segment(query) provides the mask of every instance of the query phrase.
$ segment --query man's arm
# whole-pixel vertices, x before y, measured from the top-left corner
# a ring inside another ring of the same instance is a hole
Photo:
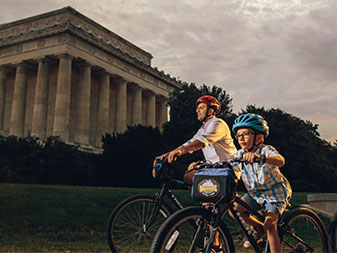
[[[171,163],[174,159],[176,156],[180,156],[186,154],[186,153],[195,151],[205,147],[205,144],[198,140],[195,140],[190,143],[185,145],[182,145],[177,148],[173,150],[168,153],[168,162]]]

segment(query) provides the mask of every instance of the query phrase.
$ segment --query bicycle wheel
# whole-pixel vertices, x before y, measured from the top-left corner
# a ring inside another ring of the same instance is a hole
[[[155,196],[147,195],[135,195],[121,202],[113,211],[109,219],[107,227],[107,238],[109,246],[112,252],[148,252],[149,250],[155,233],[163,222],[172,212],[171,208],[163,202],[158,213],[150,227],[146,229],[146,225],[153,215]]]
[[[174,213],[160,227],[156,234],[151,247],[151,252],[203,252],[213,223],[214,214],[212,212],[201,207],[188,207]],[[223,252],[234,252],[234,247],[231,235],[228,229],[224,223],[220,221],[218,228],[220,244]]]
[[[285,231],[279,231],[283,250],[283,252],[327,252],[328,250],[327,233],[323,224],[321,220],[317,214],[311,210],[303,207],[299,207],[292,210],[286,213],[282,220],[285,224],[281,226],[287,230]]]
[[[329,229],[329,236],[331,248],[331,252],[337,252],[337,212],[336,212],[330,224]]]

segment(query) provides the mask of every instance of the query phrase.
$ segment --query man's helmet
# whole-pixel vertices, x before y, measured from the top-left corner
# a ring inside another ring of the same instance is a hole
[[[240,115],[234,122],[232,129],[232,130],[235,134],[237,130],[244,127],[251,128],[255,130],[260,133],[264,134],[266,138],[269,134],[269,129],[267,121],[265,121],[263,117],[259,115],[250,113],[248,113],[246,114]]]
[[[201,96],[196,102],[197,106],[200,103],[204,103],[215,110],[215,114],[218,114],[221,110],[221,106],[219,102],[215,97],[208,95],[203,95],[205,96]]]

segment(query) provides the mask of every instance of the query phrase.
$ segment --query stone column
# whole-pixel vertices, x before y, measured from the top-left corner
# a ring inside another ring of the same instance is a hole
[[[132,100],[132,125],[137,125],[142,123],[142,89],[138,86],[136,86],[132,88],[133,95]]]
[[[126,105],[127,93],[127,81],[123,79],[117,79],[117,88],[116,107],[116,119],[115,123],[116,127],[116,133],[120,133],[124,132],[127,128],[126,123],[126,109],[127,103]]]
[[[69,130],[70,108],[70,104],[71,82],[72,60],[71,56],[67,55],[59,55],[59,64],[57,86],[56,91],[55,108],[54,115],[53,136],[60,136],[62,140],[67,141],[69,140]]]
[[[4,125],[4,118],[5,106],[6,88],[6,81],[8,70],[6,67],[2,66],[0,66],[0,130],[2,130]]]
[[[147,95],[147,103],[146,120],[146,126],[149,126],[156,127],[156,101],[155,94],[151,92],[150,91]]]
[[[109,101],[110,97],[109,93],[110,89],[110,75],[106,72],[102,71],[100,79],[98,95],[97,117],[97,125],[96,132],[97,130],[96,144],[97,146],[101,145],[101,139],[102,135],[105,135],[108,131],[109,133]]]
[[[12,106],[11,114],[10,125],[9,135],[15,135],[19,137],[23,137],[24,131],[25,110],[26,94],[26,86],[27,80],[26,71],[27,67],[25,63],[19,63],[17,66],[16,71],[16,75],[15,79]]]
[[[91,68],[89,64],[85,63],[80,63],[80,80],[78,90],[76,113],[77,117],[75,136],[74,140],[78,143],[85,144],[89,144],[89,139],[90,117],[90,108],[91,74]]]
[[[32,127],[31,134],[42,138],[46,137],[48,102],[49,77],[50,66],[49,68],[49,63],[47,59],[43,58],[38,60],[38,69],[36,82],[34,102],[33,111],[32,123]]]
[[[160,97],[158,100],[159,105],[159,109],[157,123],[157,127],[160,129],[162,129],[164,123],[167,122],[168,113],[167,110],[167,105],[168,99],[163,97]]]

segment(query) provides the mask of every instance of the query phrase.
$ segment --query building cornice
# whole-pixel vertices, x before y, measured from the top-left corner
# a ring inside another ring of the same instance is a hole
[[[22,43],[64,33],[68,33],[77,37],[101,49],[123,61],[165,82],[170,84],[177,88],[181,88],[182,82],[173,77],[151,66],[152,55],[143,50],[88,18],[70,7],[65,8],[9,23],[0,25],[0,48]]]

